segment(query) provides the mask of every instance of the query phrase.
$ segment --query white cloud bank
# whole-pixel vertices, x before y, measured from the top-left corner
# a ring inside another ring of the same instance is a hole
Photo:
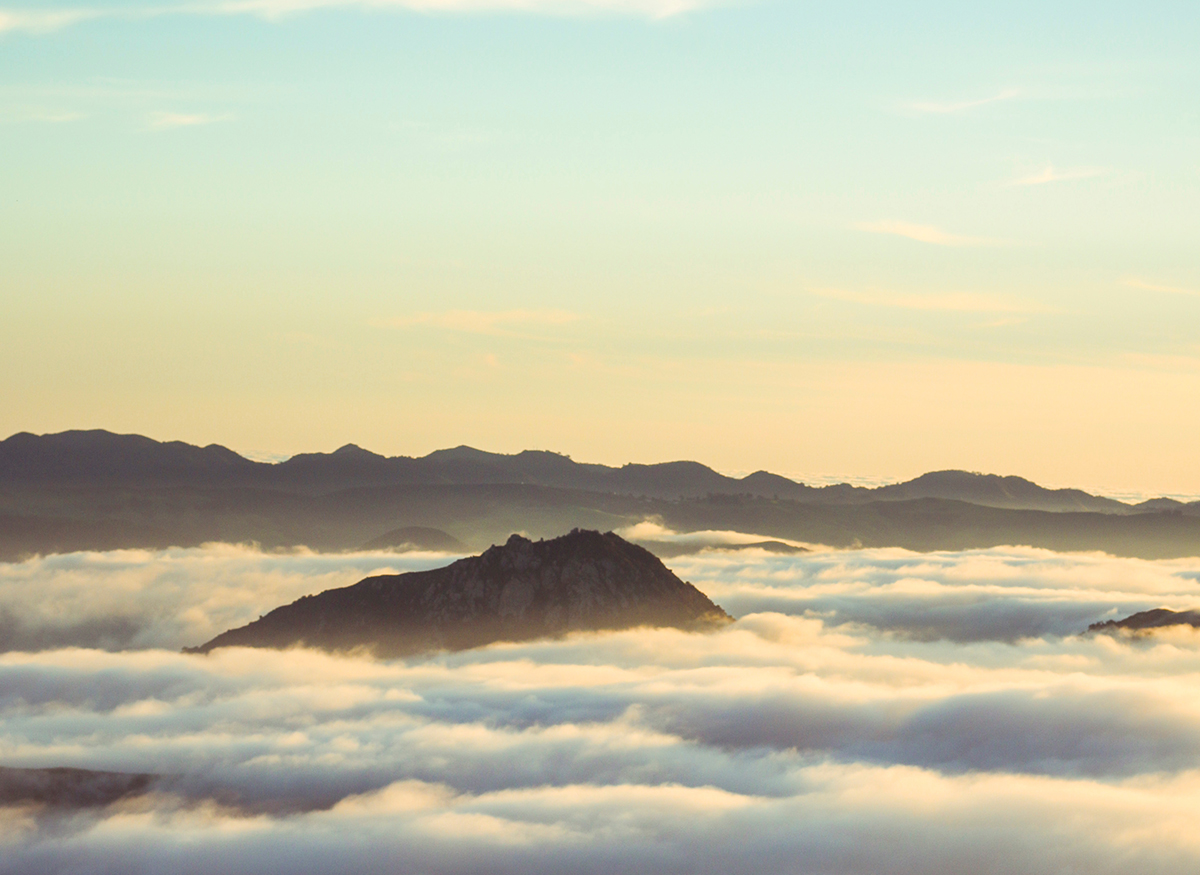
[[[767,612],[820,618],[827,626],[867,626],[893,637],[927,641],[1005,641],[1080,633],[1091,623],[1155,607],[1190,608],[1200,605],[1200,559],[1151,561],[1018,548],[920,554],[898,549],[830,550],[818,548],[808,554],[780,555],[757,549],[674,557],[667,564],[736,616]],[[351,584],[367,576],[438,567],[455,558],[441,554],[380,552],[321,554],[303,550],[265,553],[251,547],[217,544],[201,548],[74,553],[0,564],[0,651],[35,651],[68,646],[117,650],[191,647],[304,595]],[[701,532],[679,535],[650,522],[623,531],[624,536],[678,544],[737,545],[772,540],[763,536],[732,532]]]
[[[831,625],[854,623],[920,640],[1003,641],[1081,633],[1092,623],[1158,607],[1188,609],[1200,606],[1200,559],[1150,561],[1093,554],[1061,554],[1037,548],[1007,548],[922,554],[896,549],[818,552],[800,556],[739,556],[681,557],[671,562],[678,574],[697,583],[713,599],[735,615],[765,611],[818,616]]]
[[[0,766],[68,766],[162,774],[152,794],[78,812],[15,804],[0,810],[0,872],[172,872],[674,873],[1195,872],[1200,860],[1193,819],[1200,806],[1200,636],[1181,629],[1144,642],[1069,635],[1100,615],[1160,604],[1195,606],[1200,590],[1200,561],[1154,562],[1002,549],[922,555],[899,551],[711,554],[670,560],[672,567],[743,618],[711,636],[667,630],[593,634],[403,661],[229,649],[202,658],[156,648],[115,652],[69,648],[0,654]],[[96,620],[121,610],[137,629],[128,646],[173,648],[280,602],[384,568],[429,566],[446,556],[263,554],[242,548],[212,547],[200,550],[76,555],[0,566],[4,607],[22,628]]]
[[[284,553],[264,553],[252,548],[230,545],[213,545],[202,548],[157,551],[135,550],[55,555],[12,564],[0,563],[0,650],[35,650],[65,646],[112,649],[179,648],[196,645],[229,628],[250,622],[266,611],[305,595],[357,582],[365,576],[424,569],[445,564],[448,558],[436,554],[394,553],[318,554],[302,550]]]

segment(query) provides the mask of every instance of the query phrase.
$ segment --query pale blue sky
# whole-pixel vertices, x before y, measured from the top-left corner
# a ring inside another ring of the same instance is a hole
[[[20,6],[0,6],[0,281],[5,289],[0,334],[0,432],[98,427],[285,453],[356,442],[382,452],[413,454],[463,442],[501,451],[540,446],[603,462],[694,457],[723,468],[908,475],[949,465],[1115,487],[1200,491],[1194,440],[1200,425],[1200,9],[1196,3],[713,3],[663,16],[678,4],[652,0],[467,4],[281,2],[255,3],[38,2]]]

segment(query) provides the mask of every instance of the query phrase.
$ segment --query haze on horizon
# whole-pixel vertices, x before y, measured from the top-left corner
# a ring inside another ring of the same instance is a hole
[[[283,454],[358,444],[380,453],[414,455],[461,443],[503,453],[539,447],[606,464],[691,458],[727,471],[848,472],[902,479],[945,467],[1020,475],[1046,484],[1200,494],[1194,437],[1200,430],[1200,263],[1197,7],[1195,3],[912,3],[670,2],[663,0],[194,3],[0,0],[0,140],[10,172],[0,177],[0,434],[94,427]]]

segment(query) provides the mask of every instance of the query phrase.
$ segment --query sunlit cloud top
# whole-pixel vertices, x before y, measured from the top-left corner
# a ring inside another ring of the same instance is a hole
[[[1076,633],[1087,618],[1146,604],[1180,604],[1194,596],[1198,561],[1150,562],[1010,549],[920,555],[902,551],[828,551],[794,557],[748,554],[692,557],[676,567],[711,592],[749,609],[736,623],[710,634],[648,629],[593,633],[394,661],[316,652],[226,649],[204,656],[182,654],[172,645],[240,593],[224,621],[376,566],[378,554],[266,555],[245,547],[211,546],[200,550],[75,554],[3,567],[3,616],[24,630],[54,622],[66,637],[0,653],[0,748],[6,768],[64,766],[146,774],[146,792],[107,803],[62,791],[51,805],[1,805],[4,871],[24,875],[53,869],[210,871],[377,872],[380,862],[421,871],[519,871],[550,875],[601,864],[609,872],[776,873],[782,860],[803,860],[824,872],[995,871],[994,860],[1033,874],[1069,868],[1115,875],[1128,870],[1130,848],[1157,873],[1191,874],[1200,860],[1192,826],[1200,794],[1200,633],[1178,628],[1146,640]],[[148,635],[107,650],[69,648],[132,602]],[[101,605],[88,599],[97,590],[115,593]]]

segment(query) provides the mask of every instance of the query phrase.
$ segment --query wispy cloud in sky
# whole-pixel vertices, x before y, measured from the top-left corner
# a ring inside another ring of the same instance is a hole
[[[11,31],[21,31],[38,33],[56,30],[84,20],[99,17],[106,14],[98,10],[90,10],[85,8],[49,10],[5,9],[0,8],[0,33]]]
[[[80,112],[68,111],[60,111],[56,112],[41,112],[35,113],[30,116],[31,120],[54,124],[58,124],[76,121],[86,118],[86,114]]]
[[[213,11],[225,14],[255,14],[274,17],[315,9],[356,7],[377,9],[390,7],[426,11],[464,12],[508,10],[549,14],[626,14],[665,17],[686,12],[707,4],[698,0],[232,0],[212,4]]]
[[[1104,176],[1109,174],[1110,170],[1106,168],[1088,167],[1059,170],[1048,164],[1043,171],[1036,173],[1019,177],[1010,181],[1009,186],[1037,186],[1060,182],[1081,180]]]
[[[961,247],[998,245],[1001,241],[993,239],[956,234],[944,231],[936,227],[899,221],[858,222],[854,227],[866,232],[899,236],[921,242],[943,246]]]
[[[949,312],[1023,314],[1050,312],[1050,308],[1035,301],[1023,300],[1002,296],[965,292],[935,293],[900,293],[883,290],[856,291],[832,288],[815,288],[809,290],[812,294],[822,297],[869,305],[927,311],[944,311]]]
[[[483,311],[455,310],[451,311],[421,313],[389,320],[383,323],[386,327],[403,328],[418,326],[430,326],[459,332],[479,334],[506,334],[517,328],[559,326],[578,321],[581,317],[573,312],[558,310],[529,310]]]
[[[1018,97],[1020,92],[1015,89],[1006,89],[994,95],[983,98],[961,101],[928,101],[912,102],[905,105],[907,109],[921,113],[932,114],[951,114],[963,112],[990,104],[1009,100]]]
[[[81,120],[87,118],[87,114],[82,112],[59,108],[20,106],[21,107],[0,108],[0,123],[23,123],[64,124]]]
[[[76,7],[51,11],[7,8],[0,8],[0,33],[15,31],[47,33],[87,20],[102,18],[144,19],[168,15],[250,15],[271,19],[322,9],[399,10],[454,13],[495,12],[507,11],[561,16],[622,15],[655,18],[666,18],[715,4],[706,0],[214,0],[185,4],[166,4],[138,9]]]
[[[1194,296],[1200,297],[1200,289],[1153,283],[1134,277],[1124,279],[1123,284],[1129,287],[1147,291],[1179,295]]]
[[[226,120],[227,116],[216,116],[205,114],[195,113],[158,112],[151,115],[148,123],[150,128],[158,130],[185,127],[191,127],[207,125],[212,123]]]

